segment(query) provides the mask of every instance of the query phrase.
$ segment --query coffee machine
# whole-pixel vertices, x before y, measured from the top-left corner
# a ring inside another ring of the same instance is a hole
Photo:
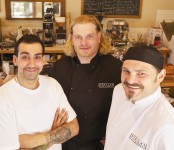
[[[44,2],[44,9],[43,24],[43,41],[45,46],[47,46],[52,47],[54,43],[54,38],[52,37],[54,37],[53,22],[53,2]]]
[[[43,41],[45,46],[52,47],[54,43],[53,34],[53,22],[43,22]]]
[[[128,35],[129,27],[128,23],[124,20],[120,19],[116,19],[112,21],[110,26],[112,28],[111,31],[111,44],[114,46],[123,46],[127,45],[128,41]]]
[[[55,14],[55,22],[57,27],[56,31],[55,40],[56,40],[56,44],[60,45],[65,44],[66,39],[66,35],[65,22],[65,17],[56,16]]]

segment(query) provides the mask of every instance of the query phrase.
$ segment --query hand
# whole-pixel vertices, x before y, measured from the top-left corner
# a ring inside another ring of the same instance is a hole
[[[103,138],[99,141],[104,145],[105,145],[105,137],[102,137]]]
[[[57,128],[66,123],[67,123],[68,117],[68,112],[64,109],[63,108],[60,112],[60,108],[58,108],[55,115],[52,127],[51,131],[52,130],[53,130]]]

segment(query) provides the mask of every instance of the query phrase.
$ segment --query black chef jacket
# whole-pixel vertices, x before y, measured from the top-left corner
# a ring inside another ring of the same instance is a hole
[[[78,135],[70,140],[63,144],[63,150],[102,150],[103,146],[100,141],[105,135],[107,120],[111,103],[113,89],[115,85],[121,82],[121,72],[122,62],[111,55],[106,55],[98,54],[91,60],[90,64],[81,64],[77,57],[73,57],[75,58],[65,56],[61,59],[56,62],[53,66],[53,68],[50,73],[50,76],[54,77],[61,85],[71,105],[77,114],[77,118],[79,123],[80,130]]]

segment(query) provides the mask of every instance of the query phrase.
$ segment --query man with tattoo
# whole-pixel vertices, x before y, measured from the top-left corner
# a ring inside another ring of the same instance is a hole
[[[41,40],[37,36],[31,35],[25,35],[20,39],[19,39],[15,46],[14,51],[13,61],[14,65],[18,67],[17,74],[14,78],[2,86],[0,88],[0,149],[3,150],[26,149],[43,150],[49,149],[50,150],[61,150],[61,143],[66,141],[78,134],[79,130],[78,121],[77,123],[76,114],[70,105],[64,93],[62,88],[58,82],[54,79],[50,77],[39,75],[43,67],[44,63],[43,59],[44,51],[44,46]]]

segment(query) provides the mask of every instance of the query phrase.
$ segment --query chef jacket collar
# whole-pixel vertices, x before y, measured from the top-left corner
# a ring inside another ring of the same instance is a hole
[[[90,63],[92,66],[96,66],[100,57],[102,54],[98,53],[92,58],[92,59]],[[81,64],[79,58],[76,56],[72,58],[72,61],[74,65],[79,64]]]

